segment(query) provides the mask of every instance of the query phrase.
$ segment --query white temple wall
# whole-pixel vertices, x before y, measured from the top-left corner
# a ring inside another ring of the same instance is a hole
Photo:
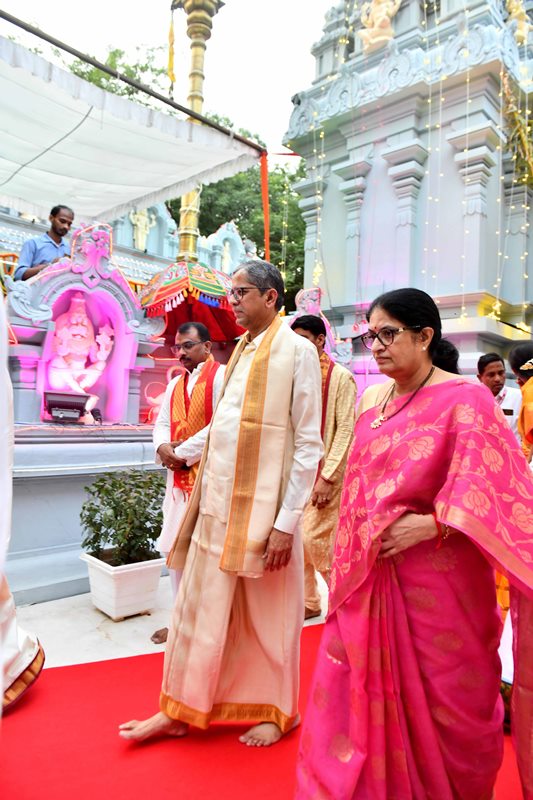
[[[322,266],[323,307],[341,338],[354,338],[370,301],[382,291],[409,285],[428,291],[440,304],[445,332],[461,349],[461,367],[471,373],[480,354],[495,349],[505,355],[513,342],[529,338],[528,327],[533,321],[531,222],[531,193],[513,181],[513,162],[506,148],[507,126],[501,82],[502,70],[523,107],[526,101],[532,107],[533,47],[519,47],[503,0],[441,0],[438,16],[417,2],[404,2],[392,22],[394,37],[387,45],[363,54],[359,4],[350,19],[351,33],[347,34],[346,5],[338,3],[327,13],[322,37],[311,49],[317,61],[317,78],[310,88],[297,94],[285,142],[305,158],[308,177],[298,187],[306,229],[305,285],[311,287],[317,263]],[[358,348],[354,349],[355,370],[369,380],[375,367]]]

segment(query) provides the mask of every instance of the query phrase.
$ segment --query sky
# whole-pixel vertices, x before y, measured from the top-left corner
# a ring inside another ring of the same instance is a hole
[[[315,73],[315,63],[310,51],[313,44],[321,38],[325,12],[339,0],[225,0],[225,4],[214,18],[212,37],[207,43],[204,92],[204,112],[215,112],[232,120],[237,128],[244,128],[261,136],[271,153],[280,152],[292,109],[291,96],[311,86]],[[104,60],[109,47],[124,49],[135,60],[135,46],[167,45],[170,20],[170,0],[152,0],[148,3],[134,0],[71,0],[67,3],[45,3],[41,0],[2,0],[3,10],[84,52]],[[185,12],[178,10],[174,12],[175,40],[175,100],[186,106],[190,61]],[[35,37],[0,19],[0,35],[9,36],[28,46],[40,46]],[[166,55],[162,54],[162,60],[166,65]]]

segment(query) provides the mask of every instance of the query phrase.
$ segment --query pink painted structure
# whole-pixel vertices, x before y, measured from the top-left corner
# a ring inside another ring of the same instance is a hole
[[[156,347],[164,325],[162,319],[147,319],[121,270],[111,262],[112,241],[110,225],[98,224],[78,230],[73,237],[71,257],[62,259],[27,281],[8,282],[8,307],[11,324],[19,343],[10,347],[11,369],[15,392],[15,417],[18,422],[35,422],[49,419],[42,400],[45,391],[49,390],[88,395],[88,410],[98,406],[105,423],[140,422],[140,396],[141,374],[146,369],[153,369],[155,363],[148,356]],[[85,421],[92,421],[89,413]]]

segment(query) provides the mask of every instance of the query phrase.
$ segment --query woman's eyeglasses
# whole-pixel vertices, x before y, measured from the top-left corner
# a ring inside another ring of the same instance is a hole
[[[369,331],[359,337],[361,342],[367,349],[371,350],[374,342],[376,339],[385,347],[392,345],[395,339],[395,337],[405,331],[412,330],[420,330],[422,326],[417,324],[416,326],[402,327],[401,328],[387,327],[382,328],[379,332]]]

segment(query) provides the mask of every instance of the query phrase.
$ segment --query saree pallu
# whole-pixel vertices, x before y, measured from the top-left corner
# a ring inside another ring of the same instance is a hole
[[[297,797],[339,800],[490,800],[502,753],[502,704],[499,697],[500,665],[497,653],[501,624],[497,608],[493,566],[508,576],[528,606],[533,596],[533,485],[527,464],[501,412],[485,388],[461,379],[423,388],[403,411],[407,395],[388,408],[389,418],[376,431],[370,427],[378,411],[372,408],[359,418],[345,476],[330,588],[330,615],[326,624],[300,746]],[[409,548],[392,559],[378,559],[381,533],[406,512],[425,514],[435,511],[439,520],[463,532],[451,535],[439,548],[436,539]],[[532,741],[527,737],[532,714],[519,716],[521,730],[517,738],[523,764],[530,757]],[[522,630],[522,648],[533,633]],[[529,679],[532,665],[524,665]]]

